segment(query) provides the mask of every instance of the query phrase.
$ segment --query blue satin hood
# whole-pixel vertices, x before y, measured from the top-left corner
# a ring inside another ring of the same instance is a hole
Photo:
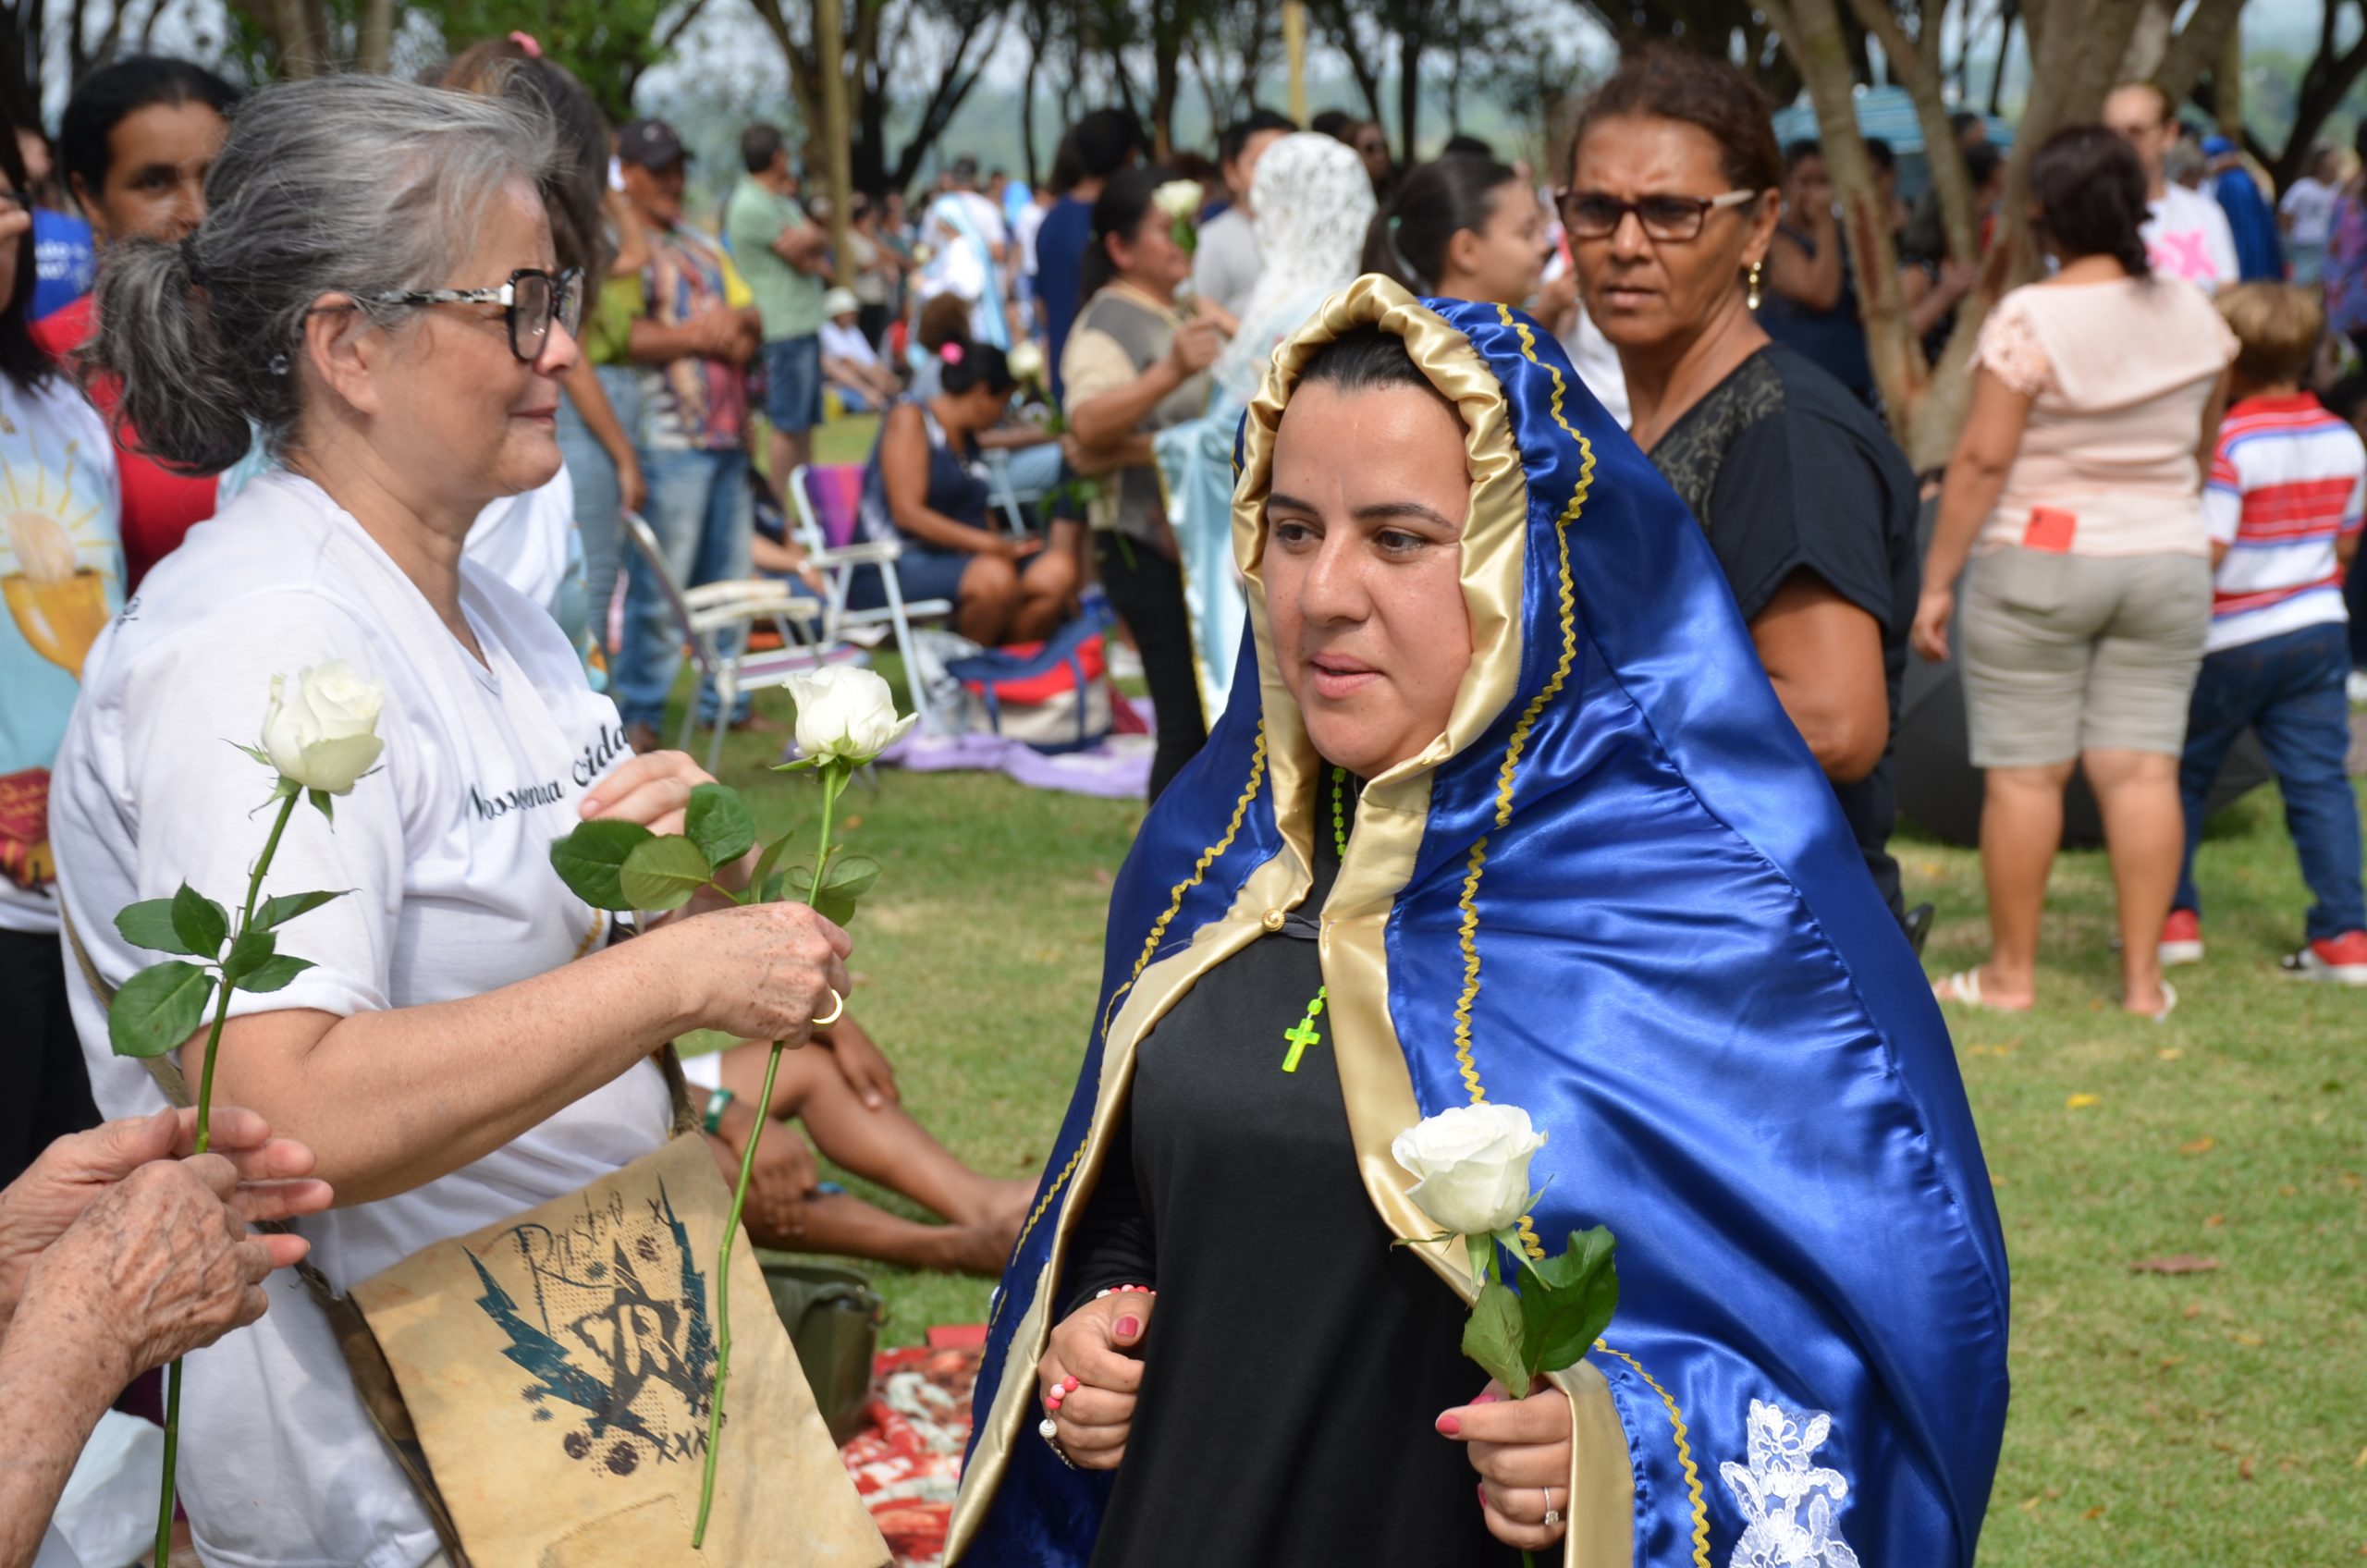
[[[1482,1098],[1521,1104],[1546,1132],[1532,1232],[1551,1243],[1599,1222],[1618,1235],[1622,1301],[1602,1342],[1568,1378],[1578,1448],[1568,1564],[1969,1566],[2006,1414],[2007,1268],[1989,1182],[1944,1024],[1817,767],[1771,689],[1707,542],[1685,508],[1533,322],[1500,307],[1425,300],[1370,277],[1334,297],[1288,345],[1245,422],[1234,526],[1252,615],[1230,701],[1204,752],[1151,811],[1112,895],[1102,999],[1043,1191],[998,1293],[952,1548],[964,1564],[1085,1564],[1110,1483],[1063,1467],[1034,1431],[1034,1367],[1061,1284],[1065,1234],[1091,1187],[1139,1037],[1196,975],[1254,937],[1258,909],[1304,893],[1314,753],[1272,668],[1258,568],[1273,432],[1306,355],[1354,325],[1397,332],[1469,426],[1474,496],[1463,550],[1475,656],[1448,730],[1427,753],[1370,783],[1326,916],[1325,966],[1349,1117],[1368,1193],[1400,1235],[1427,1234],[1385,1143],[1419,1116]],[[1431,1257],[1444,1288],[1468,1289],[1453,1258]]]

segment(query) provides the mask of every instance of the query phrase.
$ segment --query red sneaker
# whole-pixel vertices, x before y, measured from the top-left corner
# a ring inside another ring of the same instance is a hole
[[[2158,946],[2159,961],[2164,967],[2196,964],[2202,961],[2204,953],[2198,915],[2193,910],[2173,909],[2165,921]]]
[[[2281,961],[2284,971],[2300,978],[2367,987],[2367,931],[2353,930],[2330,939],[2312,940],[2303,949]]]

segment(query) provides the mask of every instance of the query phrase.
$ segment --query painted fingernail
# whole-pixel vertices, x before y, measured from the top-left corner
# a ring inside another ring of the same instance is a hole
[[[1501,1396],[1491,1389],[1484,1391],[1471,1402],[1474,1404],[1481,1404],[1498,1402]]]
[[[1115,1332],[1120,1338],[1131,1338],[1139,1331],[1139,1321],[1135,1317],[1128,1316],[1116,1320]]]
[[[1435,1429],[1443,1436],[1452,1437],[1459,1435],[1460,1429],[1460,1420],[1450,1411],[1438,1415],[1435,1424]]]

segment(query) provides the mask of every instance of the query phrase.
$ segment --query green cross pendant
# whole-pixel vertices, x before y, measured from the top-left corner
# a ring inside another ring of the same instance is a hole
[[[1297,1025],[1285,1032],[1283,1038],[1291,1047],[1282,1065],[1282,1072],[1294,1073],[1306,1047],[1320,1043],[1320,1035],[1313,1025],[1322,1011],[1329,989],[1321,987],[1309,1003],[1305,1016]]]

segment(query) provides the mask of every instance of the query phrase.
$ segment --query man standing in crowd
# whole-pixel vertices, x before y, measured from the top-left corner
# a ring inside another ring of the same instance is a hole
[[[628,356],[641,367],[647,515],[674,581],[685,588],[748,574],[754,519],[744,441],[748,410],[745,369],[762,341],[758,311],[727,303],[728,260],[718,246],[681,223],[686,155],[675,129],[660,119],[628,124],[617,141],[625,194],[650,239],[652,256],[643,274],[644,311],[632,325]],[[681,637],[661,588],[637,553],[631,560],[625,629],[613,692],[636,751],[658,745],[666,702],[681,658]],[[717,695],[709,685],[698,696],[702,719],[713,717]]]
[[[2278,204],[2278,221],[2294,283],[2313,285],[2321,282],[2324,257],[2341,187],[2338,153],[2331,147],[2319,146],[2312,152],[2307,173],[2287,189]]]
[[[966,154],[954,162],[948,173],[948,189],[930,204],[925,225],[925,238],[935,250],[922,275],[922,302],[951,292],[971,305],[972,339],[1008,349],[1009,333],[1003,312],[1003,280],[1010,250],[1008,233],[1000,208],[978,190],[978,164]]]
[[[1237,320],[1246,305],[1262,268],[1248,202],[1252,178],[1258,159],[1269,145],[1298,129],[1294,121],[1271,110],[1257,109],[1225,129],[1220,142],[1220,169],[1232,204],[1200,227],[1194,266],[1194,290]]]
[[[819,335],[823,320],[824,274],[829,265],[829,235],[801,210],[785,137],[773,126],[759,123],[746,129],[740,142],[744,174],[726,207],[724,231],[733,260],[754,295],[761,322],[766,395],[764,411],[770,425],[767,474],[777,498],[785,496],[790,472],[810,460],[812,428],[821,423],[823,368]]]
[[[1103,108],[1085,115],[1067,133],[1066,144],[1075,178],[1043,220],[1037,231],[1035,292],[1040,308],[1053,394],[1057,399],[1063,391],[1060,367],[1066,338],[1080,307],[1080,274],[1090,234],[1092,208],[1110,176],[1139,160],[1147,153],[1148,141],[1135,116],[1122,108]]]
[[[2165,162],[2179,133],[2173,105],[2163,90],[2150,82],[2129,82],[2115,88],[2106,99],[2103,118],[2106,126],[2130,141],[2148,178],[2149,217],[2141,231],[2153,271],[2214,290],[2239,280],[2239,267],[2232,234],[2223,210],[2210,197],[2166,181]]]

